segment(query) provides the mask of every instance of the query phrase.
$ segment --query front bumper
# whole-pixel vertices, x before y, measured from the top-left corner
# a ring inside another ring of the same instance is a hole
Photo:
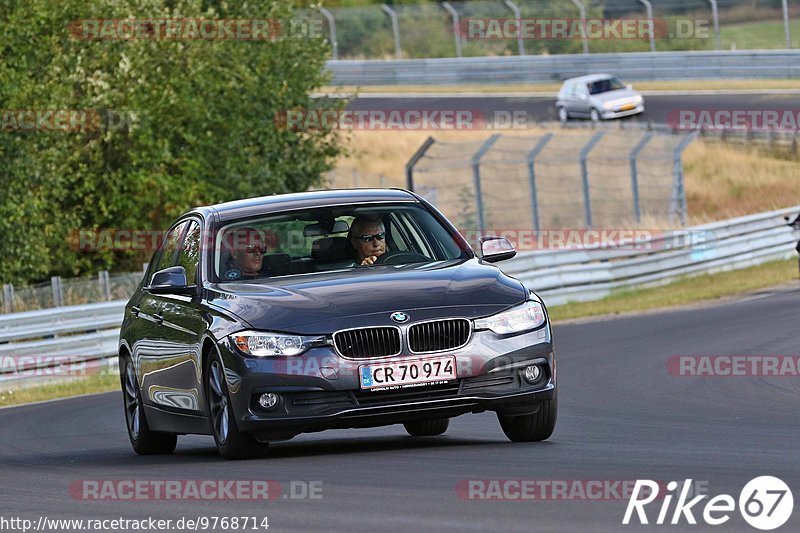
[[[489,410],[518,415],[536,412],[541,401],[552,399],[556,389],[556,368],[549,327],[540,330],[502,339],[490,332],[474,336],[468,345],[452,353],[403,356],[373,360],[352,360],[341,358],[329,349],[315,349],[298,358],[246,358],[230,352],[224,357],[231,403],[239,431],[255,433],[258,439],[264,441],[288,439],[300,433],[339,428],[375,427],[422,419],[448,417]],[[402,359],[422,359],[450,354],[456,358],[457,379],[441,384],[381,391],[361,390],[358,375],[358,366]],[[523,379],[523,369],[530,364],[538,364],[543,371],[540,379],[532,384]],[[259,407],[258,397],[265,392],[277,393],[280,399],[276,406],[268,410]]]
[[[611,119],[620,118],[637,114],[643,113],[645,109],[643,103],[631,109],[623,110],[605,110],[601,113],[602,119]]]

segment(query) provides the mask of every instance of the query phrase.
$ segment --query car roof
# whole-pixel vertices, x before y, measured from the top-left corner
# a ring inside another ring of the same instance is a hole
[[[411,192],[400,188],[381,189],[377,188],[373,189],[362,188],[358,189],[336,189],[272,195],[238,200],[206,206],[197,207],[189,213],[198,213],[207,216],[215,214],[223,221],[265,213],[289,210],[352,204],[388,202],[418,202],[418,197]]]
[[[570,83],[577,83],[582,82],[589,83],[603,79],[607,79],[612,78],[617,76],[609,74],[589,74],[591,75],[586,75],[568,79],[564,81],[565,84]]]

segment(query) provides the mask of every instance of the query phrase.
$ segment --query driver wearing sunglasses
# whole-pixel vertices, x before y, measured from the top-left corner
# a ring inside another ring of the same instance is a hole
[[[376,215],[359,215],[353,219],[349,234],[350,241],[355,251],[356,263],[363,266],[373,265],[379,256],[386,252],[385,229],[381,218]]]

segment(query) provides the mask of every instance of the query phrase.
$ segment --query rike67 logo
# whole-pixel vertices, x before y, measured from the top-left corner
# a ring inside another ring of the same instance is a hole
[[[687,480],[681,484],[673,480],[667,484],[665,494],[659,494],[660,484],[651,480],[637,480],[627,506],[622,524],[630,524],[634,511],[640,524],[650,524],[649,519],[645,510],[646,506],[658,499],[663,499],[655,523],[661,525],[669,523],[673,525],[680,524],[684,519],[686,524],[697,525],[696,513],[701,514],[702,520],[709,525],[722,525],[729,521],[732,512],[736,511],[737,503],[733,496],[725,494],[718,495],[711,498],[703,505],[699,505],[709,495],[699,495],[689,499],[692,480]],[[751,526],[760,530],[773,530],[785,524],[789,519],[793,510],[793,497],[790,487],[780,479],[770,476],[760,476],[749,481],[740,492],[738,500],[738,509],[745,521]],[[670,519],[670,508],[675,495],[677,500]],[[679,496],[677,490],[680,486]]]

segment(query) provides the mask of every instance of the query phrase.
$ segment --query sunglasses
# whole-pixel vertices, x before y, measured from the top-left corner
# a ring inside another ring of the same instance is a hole
[[[362,242],[367,243],[372,242],[373,239],[377,239],[378,241],[382,241],[385,237],[386,233],[384,231],[380,233],[363,235],[361,236],[353,236],[357,239],[360,239]]]
[[[264,254],[266,251],[266,247],[263,245],[249,245],[244,248],[244,252],[250,254]]]

